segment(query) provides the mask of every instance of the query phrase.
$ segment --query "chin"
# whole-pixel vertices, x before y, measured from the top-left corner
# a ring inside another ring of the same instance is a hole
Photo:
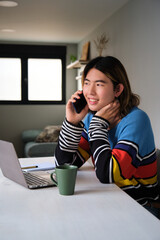
[[[97,113],[95,112],[99,111],[99,109],[91,107],[90,109],[89,107],[89,111],[93,113]]]
[[[90,111],[98,111],[96,107],[90,106],[89,107]]]

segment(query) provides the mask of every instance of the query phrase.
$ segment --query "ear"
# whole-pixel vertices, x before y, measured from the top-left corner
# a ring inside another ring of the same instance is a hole
[[[123,84],[121,84],[121,83],[117,85],[115,89],[115,97],[119,97],[123,91],[124,87]]]

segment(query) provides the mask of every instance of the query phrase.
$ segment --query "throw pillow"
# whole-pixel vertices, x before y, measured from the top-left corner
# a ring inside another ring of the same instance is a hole
[[[35,141],[38,142],[57,142],[58,140],[59,134],[61,129],[61,125],[52,125],[50,126],[46,126],[42,132],[38,135]]]

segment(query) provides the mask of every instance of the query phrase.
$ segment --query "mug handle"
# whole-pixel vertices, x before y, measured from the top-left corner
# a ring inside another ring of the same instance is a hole
[[[51,173],[50,176],[51,180],[56,184],[57,187],[58,185],[57,181],[53,178],[53,174],[55,174],[55,171]]]

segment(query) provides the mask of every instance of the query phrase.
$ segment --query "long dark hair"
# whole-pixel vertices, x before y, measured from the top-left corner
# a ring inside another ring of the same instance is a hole
[[[88,63],[85,68],[82,77],[82,87],[84,84],[84,80],[91,69],[94,68],[100,71],[106,75],[112,82],[115,89],[118,84],[123,84],[124,88],[123,92],[122,92],[118,98],[120,102],[120,111],[121,117],[123,117],[127,115],[134,106],[138,106],[140,102],[140,99],[138,95],[132,93],[128,77],[125,69],[121,62],[116,58],[111,56],[107,56],[105,57],[99,57],[95,58]]]

